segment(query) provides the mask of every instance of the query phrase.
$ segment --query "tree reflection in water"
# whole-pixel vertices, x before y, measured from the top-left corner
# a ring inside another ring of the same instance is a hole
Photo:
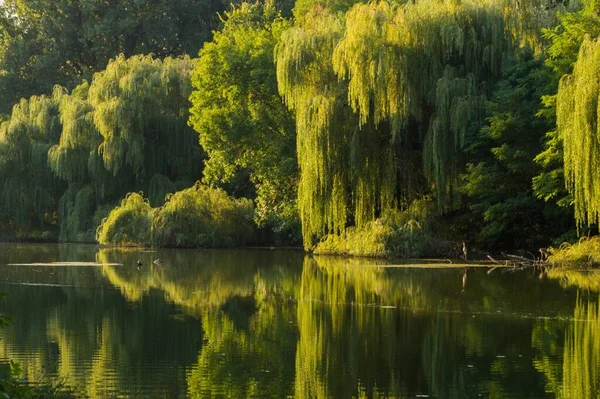
[[[79,394],[94,397],[149,395],[175,397],[296,397],[300,398],[375,397],[403,398],[424,395],[443,398],[488,397],[595,397],[599,395],[600,345],[598,297],[582,293],[597,288],[596,274],[556,275],[541,283],[535,276],[500,274],[488,276],[485,270],[469,270],[469,289],[461,293],[462,269],[436,270],[380,268],[366,262],[273,251],[153,251],[102,249],[95,254],[86,249],[72,252],[67,247],[45,247],[40,256],[49,261],[94,257],[100,263],[120,263],[124,266],[104,266],[97,268],[3,269],[4,289],[10,291],[0,310],[17,309],[14,327],[1,332],[0,355],[22,361],[32,382],[40,377],[33,371],[43,367],[47,374],[60,377]],[[11,262],[30,261],[31,255],[7,254]],[[59,284],[52,287],[14,285],[18,282]],[[139,258],[143,264],[139,271],[134,265]],[[160,266],[152,263],[156,257],[164,261]]]

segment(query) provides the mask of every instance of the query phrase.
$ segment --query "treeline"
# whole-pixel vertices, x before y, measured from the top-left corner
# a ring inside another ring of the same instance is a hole
[[[144,1],[127,2],[14,0],[2,3],[0,60],[1,111],[13,107],[0,128],[0,223],[6,238],[37,238],[124,244],[203,246],[304,243],[305,248],[318,252],[406,256],[449,254],[453,242],[465,241],[490,249],[535,248],[594,232],[600,218],[600,138],[598,105],[600,97],[600,5],[595,1],[426,0],[364,3],[346,0],[246,3],[225,7],[223,3]]]

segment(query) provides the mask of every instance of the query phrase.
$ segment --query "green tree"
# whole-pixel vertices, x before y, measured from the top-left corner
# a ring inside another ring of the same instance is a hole
[[[290,24],[279,17],[273,6],[244,3],[225,15],[223,30],[215,33],[213,42],[207,43],[199,53],[199,59],[192,78],[194,89],[190,98],[192,103],[190,123],[198,133],[200,142],[208,157],[205,163],[204,179],[206,183],[243,187],[243,182],[249,179],[253,190],[239,190],[233,194],[253,195],[252,191],[256,190],[257,215],[259,224],[272,228],[283,240],[296,239],[299,235],[296,206],[297,166],[295,151],[295,124],[291,113],[287,110],[278,94],[273,53],[281,32]]]
[[[218,26],[217,12],[222,12],[226,6],[221,0],[181,1],[155,0],[113,0],[109,1],[93,0],[6,0],[0,4],[0,90],[3,94],[0,104],[0,113],[8,113],[13,104],[21,98],[27,98],[35,94],[49,94],[55,84],[71,89],[85,79],[91,79],[93,73],[104,69],[110,60],[123,53],[127,58],[134,55],[153,53],[156,57],[176,56],[184,54],[195,54],[205,41],[210,40],[212,30]]]
[[[598,77],[600,73],[600,41],[586,36],[581,46],[576,64],[572,74],[563,76],[560,81],[557,99],[557,129],[563,140],[564,152],[565,178],[569,192],[573,194],[575,213],[575,218],[579,227],[588,226],[592,224],[600,224],[600,175],[598,171],[600,167],[600,129],[598,122],[600,115],[598,108],[600,97],[600,83]]]
[[[529,55],[507,62],[501,81],[497,85],[492,98],[486,107],[488,115],[485,125],[471,141],[469,155],[473,162],[468,164],[463,191],[470,199],[470,208],[482,221],[475,228],[473,239],[486,248],[530,248],[544,244],[568,230],[571,214],[559,211],[553,202],[545,202],[536,198],[532,185],[532,178],[541,171],[533,158],[541,151],[542,139],[551,126],[548,119],[535,116],[541,106],[541,98],[552,82],[552,72],[543,66],[542,62]]]
[[[462,150],[468,125],[484,116],[484,99],[492,84],[499,79],[502,62],[515,48],[525,44],[538,47],[539,18],[534,15],[539,9],[537,2],[524,2],[523,6],[501,0],[459,2],[424,0],[403,4],[377,3],[357,4],[342,17],[339,13],[317,4],[295,26],[284,33],[277,51],[278,85],[286,103],[296,115],[299,165],[301,172],[298,198],[305,246],[310,247],[325,234],[340,234],[349,225],[364,225],[392,207],[402,207],[425,192],[433,191],[441,210],[452,209],[456,203],[458,178],[463,166]],[[428,184],[423,184],[420,173],[426,177]]]
[[[596,38],[600,33],[599,15],[594,12],[593,4],[586,0],[586,6],[574,3],[569,11],[560,14],[558,23],[553,28],[544,30],[544,36],[549,43],[546,53],[546,64],[554,73],[553,81],[547,95],[543,97],[544,107],[539,111],[540,115],[550,120],[554,128],[556,124],[556,94],[558,90],[558,81],[564,75],[572,72],[582,42],[586,33]],[[563,168],[563,155],[562,140],[555,129],[547,133],[546,146],[545,150],[538,155],[536,160],[542,167],[542,172],[534,178],[534,185],[537,196],[546,200],[556,198],[559,204],[563,206],[572,206],[572,198],[565,188]]]
[[[109,211],[101,205],[115,203],[128,192],[145,191],[152,205],[162,205],[167,194],[188,186],[200,176],[202,152],[192,129],[187,126],[188,114],[188,98],[191,91],[191,74],[194,64],[189,57],[157,59],[151,56],[137,56],[127,59],[121,55],[109,64],[106,70],[96,74],[90,85],[82,84],[60,103],[62,130],[59,142],[49,150],[49,166],[56,175],[69,183],[69,188],[62,196],[60,206],[61,240],[93,240],[98,223]]]
[[[572,73],[585,37],[596,38],[600,36],[600,9],[594,0],[585,0],[582,5],[574,5],[572,11],[561,14],[559,22],[555,27],[544,31],[544,35],[549,42],[546,64],[554,71],[554,77],[549,94],[543,97],[544,107],[539,111],[540,115],[548,119],[556,126],[558,81],[562,77]],[[582,143],[572,143],[572,137],[568,139],[564,133],[567,129],[563,122],[563,127],[549,131],[546,136],[544,150],[537,155],[536,161],[542,168],[541,173],[533,178],[536,196],[548,200],[556,201],[560,206],[571,207],[575,201],[577,223],[581,227],[586,223],[582,218],[591,215],[585,215],[584,204],[585,200],[581,197],[582,191],[579,191],[578,200],[574,200],[573,179],[569,184],[570,190],[565,190],[565,171],[572,170],[574,158],[566,159],[563,147],[568,141],[572,148]],[[567,93],[569,85],[564,85],[563,94]],[[565,161],[570,163],[565,169]],[[569,118],[573,115],[562,114]],[[562,99],[567,100],[568,95]],[[571,178],[567,176],[567,182]]]
[[[56,87],[52,96],[34,96],[27,100],[23,99],[15,106],[9,119],[0,125],[0,180],[1,184],[0,213],[4,232],[16,236],[23,234],[25,229],[49,229],[54,222],[57,202],[64,187],[59,180],[55,178],[47,165],[47,156],[49,148],[58,142],[61,129],[58,110],[61,99],[66,94],[62,88]]]

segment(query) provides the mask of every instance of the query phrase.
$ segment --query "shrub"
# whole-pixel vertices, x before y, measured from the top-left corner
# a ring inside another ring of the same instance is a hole
[[[435,235],[432,203],[426,199],[414,201],[405,211],[391,210],[386,212],[379,218],[361,227],[351,227],[342,235],[328,235],[317,245],[314,251],[317,254],[336,254],[375,257],[418,257],[426,255],[431,256],[448,254],[449,246]]]
[[[152,209],[147,201],[139,193],[129,193],[122,201],[120,205],[112,210],[108,216],[103,219],[97,230],[96,237],[97,241],[101,244],[126,245],[141,245],[150,243],[151,239],[152,219]]]
[[[572,245],[568,243],[563,243],[558,249],[550,248],[549,262],[558,267],[584,268],[599,267],[600,265],[600,236],[596,236],[589,238],[583,237],[576,243]]]
[[[154,234],[153,243],[162,246],[193,247],[228,247],[244,245],[250,241],[254,235],[255,226],[253,221],[254,209],[251,201],[246,199],[237,199],[230,197],[222,190],[196,183],[193,187],[177,192],[170,196],[162,207],[158,208],[154,219],[153,228]]]
[[[255,231],[254,219],[254,209],[251,201],[246,199],[237,199],[230,197],[222,190],[196,183],[193,187],[180,191],[168,196],[163,207],[151,208],[149,202],[137,193],[130,193],[102,222],[97,231],[97,239],[100,244],[125,245],[150,245],[184,247],[228,247],[245,245],[253,239]]]

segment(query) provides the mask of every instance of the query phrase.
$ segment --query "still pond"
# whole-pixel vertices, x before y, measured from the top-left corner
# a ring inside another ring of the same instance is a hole
[[[488,268],[465,268],[431,267],[387,267],[381,262],[305,256],[302,252],[285,250],[181,250],[105,249],[84,245],[0,244],[0,291],[8,295],[0,301],[0,312],[14,316],[12,326],[0,331],[0,372],[6,372],[9,358],[20,363],[30,383],[61,380],[77,397],[104,398],[411,398],[600,398],[600,273],[552,273],[542,281],[534,270],[507,273],[500,269],[488,274]]]

